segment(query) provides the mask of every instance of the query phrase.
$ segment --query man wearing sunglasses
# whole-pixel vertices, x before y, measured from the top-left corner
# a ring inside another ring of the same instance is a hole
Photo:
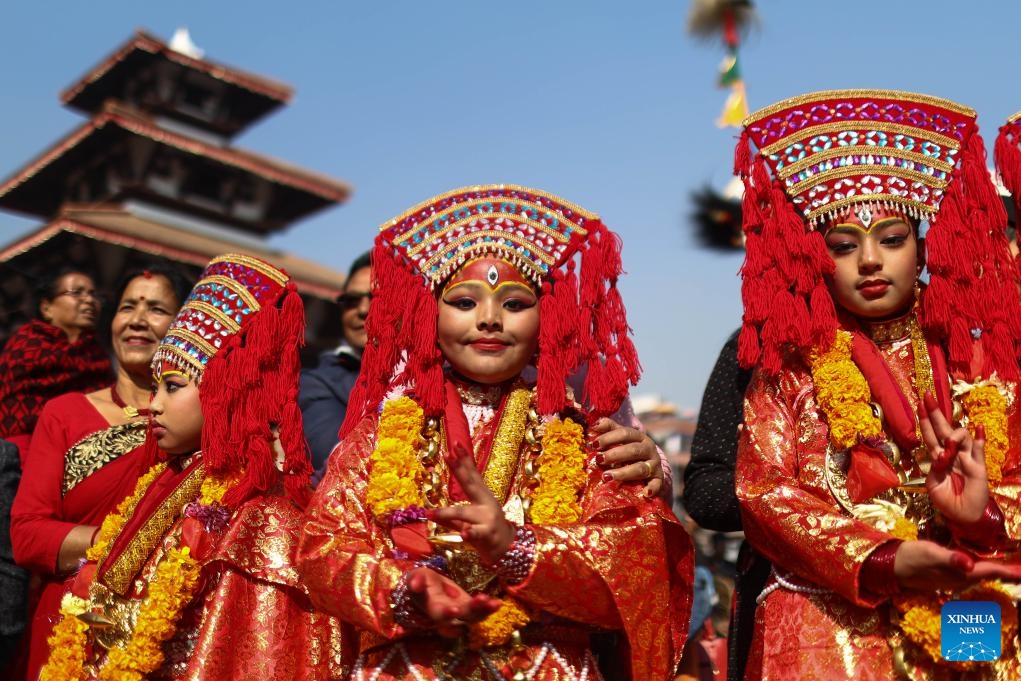
[[[313,480],[317,483],[324,471],[327,458],[338,441],[337,435],[346,413],[349,395],[355,384],[361,367],[361,356],[367,340],[364,326],[371,300],[371,271],[370,254],[366,252],[356,258],[349,268],[343,291],[336,300],[340,308],[343,340],[339,347],[322,353],[316,368],[303,370],[301,377],[299,403],[303,416],[305,436],[310,446],[315,474]]]

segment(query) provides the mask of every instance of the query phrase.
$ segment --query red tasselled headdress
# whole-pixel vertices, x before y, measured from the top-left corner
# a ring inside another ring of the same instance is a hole
[[[170,366],[185,373],[198,384],[204,419],[201,437],[202,458],[208,472],[215,474],[243,471],[242,477],[226,494],[222,502],[233,509],[258,492],[266,492],[283,480],[288,496],[303,506],[308,499],[311,469],[298,402],[300,361],[299,350],[304,340],[304,313],[302,301],[288,274],[268,263],[246,255],[228,254],[212,259],[175,318],[153,358],[153,374],[158,377]],[[278,438],[282,456],[273,447]]]
[[[540,327],[536,400],[540,413],[556,413],[567,405],[566,378],[584,365],[587,371],[583,398],[598,416],[613,413],[641,374],[616,282],[621,273],[620,239],[605,227],[597,215],[546,192],[512,185],[485,185],[457,189],[425,201],[381,226],[372,254],[373,302],[366,324],[368,342],[363,355],[361,372],[341,434],[346,434],[368,410],[378,408],[394,378],[395,367],[404,365],[404,380],[412,385],[426,414],[441,414],[445,400],[442,356],[437,344],[437,295],[442,285],[462,264],[481,256],[497,257],[515,266],[539,291]]]
[[[974,370],[1011,380],[1019,375],[1012,340],[1021,330],[1021,313],[1003,229],[1007,218],[986,168],[986,154],[973,110],[945,99],[918,94],[879,90],[837,90],[802,95],[762,109],[746,119],[735,157],[735,171],[745,182],[743,213],[747,255],[742,269],[744,312],[738,358],[745,367],[760,363],[771,375],[779,370],[785,350],[802,351],[832,342],[838,323],[835,308],[824,279],[834,270],[821,233],[815,229],[852,209],[866,207],[895,210],[930,225],[925,241],[926,261],[930,276],[918,317],[926,336],[946,346],[951,370],[960,377],[974,378]],[[982,357],[982,367],[972,366],[973,357]],[[982,352],[975,353],[975,340],[981,339]]]
[[[1006,123],[1000,128],[994,150],[996,169],[1003,186],[1009,193],[1015,209],[1015,215],[1021,214],[1021,110],[1009,117]],[[1021,256],[1014,260],[1018,279],[1021,280]],[[1019,342],[1019,350],[1021,350],[1021,342]]]

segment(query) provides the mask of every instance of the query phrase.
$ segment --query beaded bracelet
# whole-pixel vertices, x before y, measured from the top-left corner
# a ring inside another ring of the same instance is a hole
[[[428,623],[427,617],[416,606],[408,587],[408,583],[411,572],[402,575],[396,587],[390,593],[390,605],[395,623],[406,629],[425,627]]]
[[[493,569],[504,583],[508,585],[515,585],[521,583],[528,577],[535,559],[536,541],[535,533],[526,526],[517,526],[515,532],[514,539],[502,557],[494,564]]]

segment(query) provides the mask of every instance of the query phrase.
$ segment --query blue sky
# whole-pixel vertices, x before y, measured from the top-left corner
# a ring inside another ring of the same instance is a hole
[[[82,120],[60,106],[56,95],[141,27],[167,40],[177,26],[186,26],[209,58],[287,82],[297,91],[292,104],[239,137],[236,143],[348,181],[355,189],[349,203],[299,223],[274,239],[272,245],[340,269],[369,244],[379,224],[427,197],[467,184],[506,182],[541,187],[595,211],[623,237],[626,278],[621,284],[645,373],[637,393],[657,393],[683,407],[696,408],[720,345],[740,321],[739,256],[710,253],[696,247],[687,222],[691,192],[707,182],[721,188],[729,178],[735,132],[713,126],[726,94],[714,87],[723,46],[689,39],[684,30],[687,1],[531,0],[503,3],[474,0],[251,2],[179,0],[172,2],[40,0],[10,4],[0,27],[0,57],[5,65],[0,98],[0,177],[9,175]],[[947,97],[975,107],[990,148],[998,125],[1021,106],[1017,41],[1021,5],[1013,1],[863,0],[854,3],[760,0],[761,29],[748,39],[741,57],[752,109],[812,90],[849,87],[900,88]],[[37,223],[0,213],[0,241],[5,242]]]

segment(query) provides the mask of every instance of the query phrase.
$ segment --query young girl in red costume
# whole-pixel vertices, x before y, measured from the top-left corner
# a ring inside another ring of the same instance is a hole
[[[938,98],[901,92],[855,90],[816,93],[786,100],[754,114],[747,121],[736,164],[747,188],[743,205],[748,255],[743,269],[745,314],[739,354],[744,365],[758,365],[746,397],[745,424],[737,465],[737,490],[748,538],[775,566],[761,598],[747,679],[906,679],[1017,678],[1017,611],[1000,579],[1021,580],[1021,565],[1009,559],[1021,534],[1018,442],[1008,439],[1008,419],[1014,418],[1018,369],[1013,343],[1021,323],[1021,310],[1002,229],[1004,212],[984,166],[985,152],[971,109]],[[1003,653],[998,662],[951,662],[940,648],[941,605],[951,599],[998,601],[1003,613]],[[926,287],[918,283],[924,262],[931,276]],[[923,250],[918,223],[929,223]]]
[[[293,564],[302,506],[308,499],[310,466],[297,403],[300,346],[304,330],[302,301],[288,275],[268,263],[244,255],[228,254],[211,260],[153,356],[152,368],[155,390],[150,406],[151,467],[141,477],[133,493],[104,521],[74,585],[60,607],[63,616],[50,639],[51,654],[40,679],[50,679],[333,679],[341,676],[340,623],[312,609]]]
[[[383,226],[373,254],[374,295],[356,410],[349,412],[343,439],[309,508],[298,566],[317,606],[358,626],[361,642],[351,679],[599,679],[591,638],[599,632],[619,632],[618,658],[635,681],[671,679],[685,639],[691,597],[692,555],[686,533],[661,499],[648,499],[640,485],[607,482],[599,468],[590,424],[616,410],[639,371],[616,284],[620,271],[619,242],[593,214],[547,193],[515,186],[491,185],[456,190],[427,201]],[[566,378],[584,363],[588,368],[582,400],[593,406],[586,414],[565,387]],[[526,383],[521,374],[536,362],[536,383]]]

